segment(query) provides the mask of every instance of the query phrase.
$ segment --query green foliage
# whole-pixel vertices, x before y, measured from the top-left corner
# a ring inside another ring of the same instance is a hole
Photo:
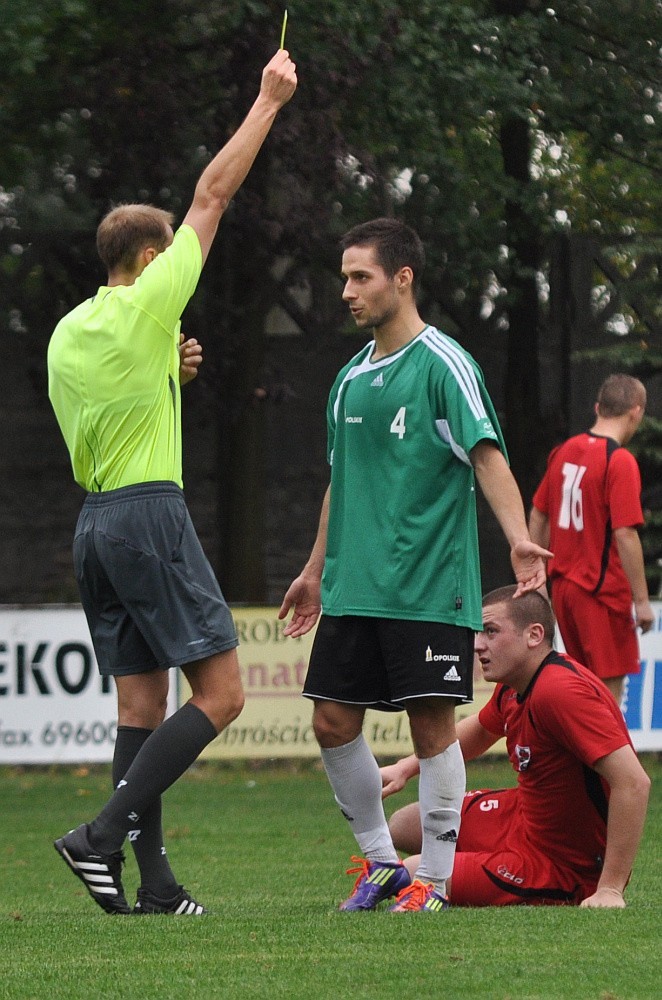
[[[643,482],[647,485],[642,496],[645,520],[645,526],[642,531],[642,543],[650,592],[654,595],[662,594],[662,421],[646,416],[630,446],[637,458],[641,469]],[[662,371],[662,364],[658,370]]]
[[[270,143],[269,197],[249,180],[233,219],[233,239],[242,240],[256,226],[266,264],[284,250],[305,262],[334,259],[328,238],[359,218],[396,211],[417,226],[430,246],[433,287],[443,273],[443,295],[471,294],[476,312],[489,268],[504,270],[499,248],[507,241],[505,201],[518,201],[542,235],[558,226],[557,212],[566,211],[575,227],[647,230],[659,223],[659,198],[649,180],[660,167],[659,116],[656,102],[654,32],[657,4],[627,4],[627,21],[620,2],[564,3],[558,11],[533,3],[347,2],[296,0],[290,5],[287,41],[300,67],[301,87]],[[47,294],[56,313],[76,298],[81,285],[89,286],[94,225],[111,200],[153,200],[180,213],[185,208],[202,165],[240,121],[257,89],[261,66],[277,44],[280,5],[266,2],[193,3],[189,0],[99,6],[87,0],[12,4],[0,26],[4,57],[0,73],[0,160],[6,200],[0,251],[27,256],[13,276],[9,299],[30,330],[39,319],[47,329],[52,316],[33,316],[32,295],[23,294],[23,282],[36,279],[31,265],[39,263],[44,284],[54,275],[59,295]],[[561,162],[543,154],[524,186],[503,174],[501,128],[513,116],[530,122],[545,149],[562,150]],[[77,262],[63,250],[74,241],[82,248]],[[62,275],[74,269],[71,289]]]
[[[185,324],[206,343],[206,368],[221,384],[211,421],[232,430],[260,374],[266,318],[275,305],[287,312],[300,331],[320,344],[347,327],[338,292],[336,236],[358,220],[395,213],[420,231],[429,252],[422,301],[426,316],[460,338],[495,378],[503,377],[504,417],[512,462],[526,497],[531,473],[548,447],[539,405],[538,362],[546,353],[544,297],[548,239],[558,232],[595,234],[603,241],[623,239],[622,268],[627,272],[649,247],[658,255],[662,210],[658,50],[659,0],[565,0],[553,7],[534,0],[353,0],[288,0],[287,45],[298,65],[300,84],[224,220]],[[93,247],[96,223],[113,202],[152,201],[182,218],[202,167],[239,125],[257,92],[262,68],[279,43],[283,4],[270,0],[149,0],[101,5],[90,0],[5,0],[0,25],[0,335],[16,339],[34,370],[34,382],[45,396],[44,347],[57,319],[103,280]],[[258,450],[245,440],[235,456],[223,455],[230,484],[242,483],[245,470],[233,462]],[[640,294],[655,302],[658,271],[652,271]],[[239,539],[239,524],[225,533]]]

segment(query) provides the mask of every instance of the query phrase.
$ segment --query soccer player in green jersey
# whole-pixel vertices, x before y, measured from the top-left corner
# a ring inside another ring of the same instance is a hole
[[[175,879],[163,847],[160,795],[186,770],[210,741],[241,712],[243,697],[232,617],[190,521],[182,491],[180,384],[195,376],[202,355],[196,340],[183,342],[179,319],[195,289],[224,211],[249,171],[281,107],[291,98],[297,85],[296,70],[286,50],[279,50],[264,69],[259,94],[240,128],[203,171],[182,226],[173,234],[171,214],[148,205],[123,205],[111,210],[98,227],[97,248],[109,274],[106,286],[59,321],[48,349],[49,395],[70,455],[75,480],[87,491],[74,538],[74,567],[101,674],[115,678],[118,702],[118,729],[113,764],[115,791],[98,816],[55,841],[55,848],[99,905],[109,913],[198,915],[205,911]],[[122,846],[127,836],[134,848],[142,880],[135,908],[128,906],[121,880]],[[171,667],[181,667],[190,685],[193,697],[164,722]]]
[[[427,887],[419,907],[433,913],[446,907],[445,882],[451,875],[466,781],[464,765],[455,730],[454,705],[472,700],[473,637],[482,625],[474,481],[478,482],[510,544],[518,595],[543,586],[549,552],[530,541],[520,492],[508,467],[502,435],[478,365],[459,344],[419,318],[415,293],[426,255],[416,232],[394,219],[378,219],[351,229],[342,240],[344,297],[359,329],[373,329],[374,339],[339,372],[328,401],[328,452],[332,479],[323,503],[317,538],[306,566],[287,591],[280,612],[281,619],[295,608],[285,633],[295,637],[311,630],[322,610],[303,693],[314,701],[313,722],[329,781],[360,848],[355,889],[341,910],[367,910],[410,887],[410,876],[397,857],[383,811],[379,767],[361,732],[366,709],[406,710],[420,767],[419,795],[423,836],[421,861],[414,880]]]

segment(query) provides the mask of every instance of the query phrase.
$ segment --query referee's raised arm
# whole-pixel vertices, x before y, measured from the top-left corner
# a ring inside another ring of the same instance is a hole
[[[232,198],[246,177],[281,107],[289,101],[297,86],[296,68],[287,51],[280,48],[264,69],[259,93],[250,111],[237,131],[206,167],[197,183],[192,203],[183,221],[195,230],[200,241],[204,262],[207,257],[216,233],[220,219]]]

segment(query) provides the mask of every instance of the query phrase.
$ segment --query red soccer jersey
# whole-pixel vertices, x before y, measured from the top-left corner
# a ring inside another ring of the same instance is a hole
[[[508,831],[507,843],[523,849],[529,846],[554,862],[585,872],[597,871],[604,856],[609,788],[592,767],[597,760],[631,743],[620,709],[606,687],[588,670],[563,654],[552,651],[543,661],[523,696],[503,684],[498,684],[489,702],[479,713],[479,722],[490,732],[506,738],[509,757],[518,777],[518,806]]]
[[[621,563],[612,533],[615,528],[640,526],[644,523],[640,499],[641,483],[639,469],[635,458],[612,439],[583,432],[551,451],[546,473],[533,498],[533,505],[550,519],[550,548],[555,554],[549,565],[550,578],[559,575],[571,580],[612,609],[628,613],[632,604],[631,589]]]

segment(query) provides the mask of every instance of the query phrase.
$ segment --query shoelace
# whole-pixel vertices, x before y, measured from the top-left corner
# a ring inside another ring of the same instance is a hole
[[[402,890],[396,898],[396,904],[404,909],[419,910],[425,903],[428,897],[434,889],[434,883],[424,883],[418,880],[416,880]]]
[[[352,892],[355,892],[358,888],[363,878],[369,874],[370,867],[370,863],[368,860],[358,856],[351,856],[350,860],[355,863],[356,863],[357,867],[351,867],[346,870],[346,874],[352,875],[358,873]]]

